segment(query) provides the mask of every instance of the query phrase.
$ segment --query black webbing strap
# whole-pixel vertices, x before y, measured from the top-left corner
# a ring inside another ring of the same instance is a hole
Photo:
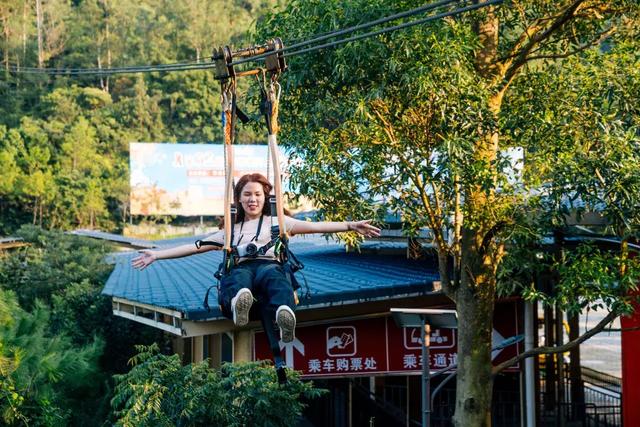
[[[260,111],[264,116],[267,129],[269,135],[273,134],[273,128],[271,120],[273,108],[273,105],[269,97],[268,91],[266,86],[266,82],[260,85],[260,89],[262,97],[260,107]]]
[[[195,244],[196,248],[199,249],[203,246],[213,246],[218,248],[222,248],[223,246],[224,245],[217,242],[208,241],[198,240],[194,242],[196,243]]]
[[[208,311],[211,311],[208,302],[209,293],[213,287],[219,288],[221,278],[229,272],[236,259],[232,252],[230,255],[227,251],[224,251],[223,256],[223,261],[219,264],[218,269],[214,274],[214,276],[217,280],[217,282],[209,287],[208,287],[204,297],[203,304],[204,308]],[[231,229],[231,242],[233,242],[234,236],[234,227],[236,219],[237,211],[235,204],[232,204],[230,211],[231,211],[231,220],[232,224]],[[198,249],[203,246],[214,246],[220,248],[224,246],[216,242],[198,240],[194,243]]]
[[[206,291],[203,303],[204,308],[208,311],[210,311],[210,307],[208,303],[208,299],[209,295],[211,289],[215,287],[217,288],[218,286],[217,282],[216,284],[209,286]]]

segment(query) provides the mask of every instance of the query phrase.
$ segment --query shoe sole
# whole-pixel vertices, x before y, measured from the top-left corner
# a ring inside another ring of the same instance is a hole
[[[294,334],[296,324],[296,320],[294,315],[290,312],[286,310],[281,310],[278,314],[277,323],[280,329],[281,340],[285,343],[288,343],[293,341],[295,337]]]
[[[253,303],[253,296],[249,292],[245,292],[239,295],[235,303],[234,317],[234,321],[235,325],[240,326],[245,326],[249,321],[249,315],[250,309]]]

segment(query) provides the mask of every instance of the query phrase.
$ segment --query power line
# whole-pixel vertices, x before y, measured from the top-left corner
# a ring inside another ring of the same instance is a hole
[[[483,3],[479,3],[434,15],[421,19],[416,20],[360,35],[347,38],[324,44],[303,49],[285,54],[289,57],[322,49],[333,47],[338,45],[395,31],[426,23],[427,22],[451,16],[485,7],[490,5],[502,3],[505,0],[490,0]],[[257,61],[271,55],[286,51],[287,47],[276,50],[263,54],[248,58],[233,61],[230,65],[238,65],[249,62]]]
[[[503,2],[503,0],[492,0],[463,7],[423,18],[340,40],[296,50],[294,49],[312,44],[392,21],[412,16],[455,3],[466,3],[458,0],[441,0],[441,1],[422,6],[411,10],[347,28],[315,36],[311,39],[293,44],[289,46],[251,57],[233,61],[230,65],[238,65],[258,61],[274,54],[288,52],[284,56],[289,57],[335,46],[403,29],[450,16],[456,15]],[[215,63],[209,62],[204,63],[198,62],[179,62],[168,64],[131,66],[102,69],[94,68],[58,69],[44,69],[40,68],[9,66],[11,73],[36,74],[42,74],[56,76],[72,76],[89,75],[104,76],[118,74],[201,70],[216,68]]]
[[[200,64],[203,62],[194,59],[187,62],[177,62],[173,63],[152,65],[134,66],[129,66],[106,68],[48,68],[26,67],[10,62],[10,67],[17,68],[23,71],[43,72],[48,71],[65,73],[63,72],[76,72],[89,70],[94,71],[105,70],[109,71],[113,70],[125,72],[131,69],[140,69],[145,67],[162,68],[171,68],[179,66],[190,66]],[[206,57],[202,59],[210,60],[212,57]]]
[[[437,2],[428,4],[408,11],[402,12],[372,21],[350,27],[340,30],[334,30],[318,35],[311,39],[298,42],[294,42],[284,47],[282,51],[292,50],[306,45],[316,43],[342,35],[351,33],[360,30],[365,29],[392,21],[420,14],[453,3],[463,3],[468,0],[442,0]]]
[[[179,62],[167,64],[133,66],[106,68],[52,68],[18,67],[17,65],[10,65],[12,71],[23,73],[32,74],[63,75],[104,75],[130,73],[146,72],[151,71],[174,71],[194,69],[198,69],[204,66],[204,68],[211,68],[211,62],[206,63],[195,61],[190,62]]]

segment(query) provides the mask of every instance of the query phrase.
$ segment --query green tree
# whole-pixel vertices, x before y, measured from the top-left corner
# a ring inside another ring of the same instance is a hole
[[[127,371],[127,362],[135,353],[134,345],[157,342],[164,346],[165,342],[161,331],[113,316],[111,298],[100,294],[111,269],[104,261],[110,248],[102,243],[89,239],[43,230],[30,226],[24,226],[17,232],[30,246],[12,251],[0,257],[0,291],[6,296],[9,289],[19,296],[19,307],[12,296],[10,307],[0,312],[0,320],[12,313],[43,312],[44,334],[49,337],[61,337],[76,349],[94,346],[97,341],[105,344],[96,356],[96,374],[91,379],[90,387],[69,390],[66,396],[74,401],[63,407],[70,414],[69,423],[77,425],[99,425],[108,417],[108,402],[111,396],[111,375]],[[20,354],[12,353],[4,357],[0,356],[0,365],[4,372],[13,372]],[[20,399],[16,397],[12,404],[14,408]],[[8,380],[7,387],[14,383]],[[7,398],[13,396],[10,392]]]
[[[278,384],[273,367],[260,362],[237,364],[226,364],[218,371],[208,368],[208,361],[184,366],[177,355],[168,356],[160,354],[157,346],[138,346],[139,353],[131,359],[132,368],[130,372],[116,377],[117,384],[112,402],[113,414],[118,426],[200,426],[213,425],[236,426],[270,426],[293,425],[300,416],[305,405],[301,402],[301,398],[310,399],[321,395],[323,391],[313,388],[312,383],[301,382],[295,373],[291,371],[289,384],[282,386]]]
[[[263,13],[277,2],[270,0],[187,2],[172,2],[164,0],[145,0],[135,3],[119,0],[90,0],[77,2],[6,0],[0,3],[0,63],[5,67],[0,79],[0,124],[6,126],[3,144],[2,157],[10,165],[16,163],[19,174],[7,173],[0,205],[0,228],[8,234],[27,221],[50,228],[98,227],[111,230],[121,228],[128,215],[128,143],[134,141],[212,142],[221,140],[219,86],[211,71],[118,75],[107,78],[68,75],[46,76],[29,74],[24,67],[46,66],[51,68],[108,67],[190,61],[209,61],[213,47],[227,44],[237,46],[244,44],[246,33]],[[250,128],[239,133],[238,142],[251,143],[259,139]],[[90,165],[91,172],[72,166],[73,160]],[[23,72],[11,73],[12,66]],[[12,137],[16,131],[21,141]]]
[[[567,220],[566,200],[588,199],[595,184],[606,216],[624,200],[627,207],[640,199],[635,186],[624,196],[627,182],[638,182],[632,166],[637,160],[637,119],[616,121],[620,115],[637,116],[637,74],[619,71],[637,68],[639,58],[628,50],[616,59],[610,47],[637,46],[638,4],[632,2],[576,1],[515,1],[507,7],[489,7],[481,11],[291,59],[283,87],[287,88],[281,107],[283,142],[293,147],[293,183],[300,193],[314,198],[327,218],[383,216],[388,207],[402,214],[408,236],[415,235],[419,228],[429,227],[437,253],[443,290],[456,304],[460,326],[455,424],[459,426],[489,425],[492,392],[491,339],[493,310],[504,261],[518,254],[518,242],[533,242]],[[407,2],[355,1],[348,3],[337,1],[294,1],[259,24],[258,40],[279,34],[296,39],[371,20],[407,8]],[[629,309],[625,287],[617,287],[607,321]],[[601,66],[609,74],[631,80],[631,86],[588,76]],[[588,305],[612,290],[613,283],[603,280],[584,301]],[[607,160],[599,162],[604,180],[595,180],[586,166],[603,155]],[[570,176],[570,166],[579,166],[580,172],[568,186],[557,178]],[[522,149],[527,163],[513,162],[507,152]],[[625,224],[636,224],[637,212],[624,208]],[[578,94],[584,102],[564,110]],[[606,149],[593,151],[585,145],[587,141]],[[572,302],[560,298],[556,300],[569,309]],[[523,290],[530,299],[541,295]],[[616,277],[629,273],[618,267]],[[619,131],[611,137],[612,122]],[[585,127],[590,117],[600,119]],[[580,82],[589,84],[587,88],[578,90]],[[628,286],[632,280],[618,280]]]
[[[103,260],[110,248],[99,242],[71,235],[64,235],[59,232],[47,232],[36,227],[24,226],[16,234],[32,245],[13,252],[0,260],[0,288],[15,291],[19,298],[21,306],[30,310],[38,299],[50,305],[53,295],[74,283],[81,283],[85,280],[89,280],[97,289],[105,282],[111,270],[111,266],[104,264]]]
[[[3,173],[0,177],[0,197],[5,197],[11,195],[12,193],[20,172],[17,163],[18,150],[14,145],[10,143],[6,133],[7,129],[4,126],[0,128],[0,162],[3,166]]]
[[[36,303],[31,313],[26,312],[18,306],[15,295],[0,289],[0,362],[0,409],[3,422],[9,425],[33,425],[56,426],[67,423],[72,419],[73,409],[79,409],[79,401],[84,394],[91,394],[97,377],[97,361],[102,351],[102,341],[96,340],[84,347],[74,347],[65,335],[49,335],[48,330],[49,310],[41,304]]]

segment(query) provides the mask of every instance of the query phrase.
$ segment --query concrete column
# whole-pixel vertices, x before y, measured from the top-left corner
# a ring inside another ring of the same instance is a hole
[[[524,407],[526,412],[526,427],[535,427],[536,404],[535,397],[535,367],[534,362],[537,361],[537,357],[531,357],[524,360],[524,373],[525,403]],[[534,306],[532,302],[525,302],[525,311],[524,315],[525,331],[525,342],[524,340],[525,351],[533,349],[535,344],[535,339],[534,334],[538,332],[535,328],[535,317]]]
[[[212,334],[210,337],[210,367],[218,369],[221,365],[221,334]]]
[[[233,358],[234,362],[247,362],[252,360],[252,334],[250,330],[243,330],[239,331],[234,331],[234,353]]]
[[[192,362],[194,363],[198,363],[202,361],[203,359],[203,337],[201,336],[195,336],[197,337],[193,337],[193,345]]]

